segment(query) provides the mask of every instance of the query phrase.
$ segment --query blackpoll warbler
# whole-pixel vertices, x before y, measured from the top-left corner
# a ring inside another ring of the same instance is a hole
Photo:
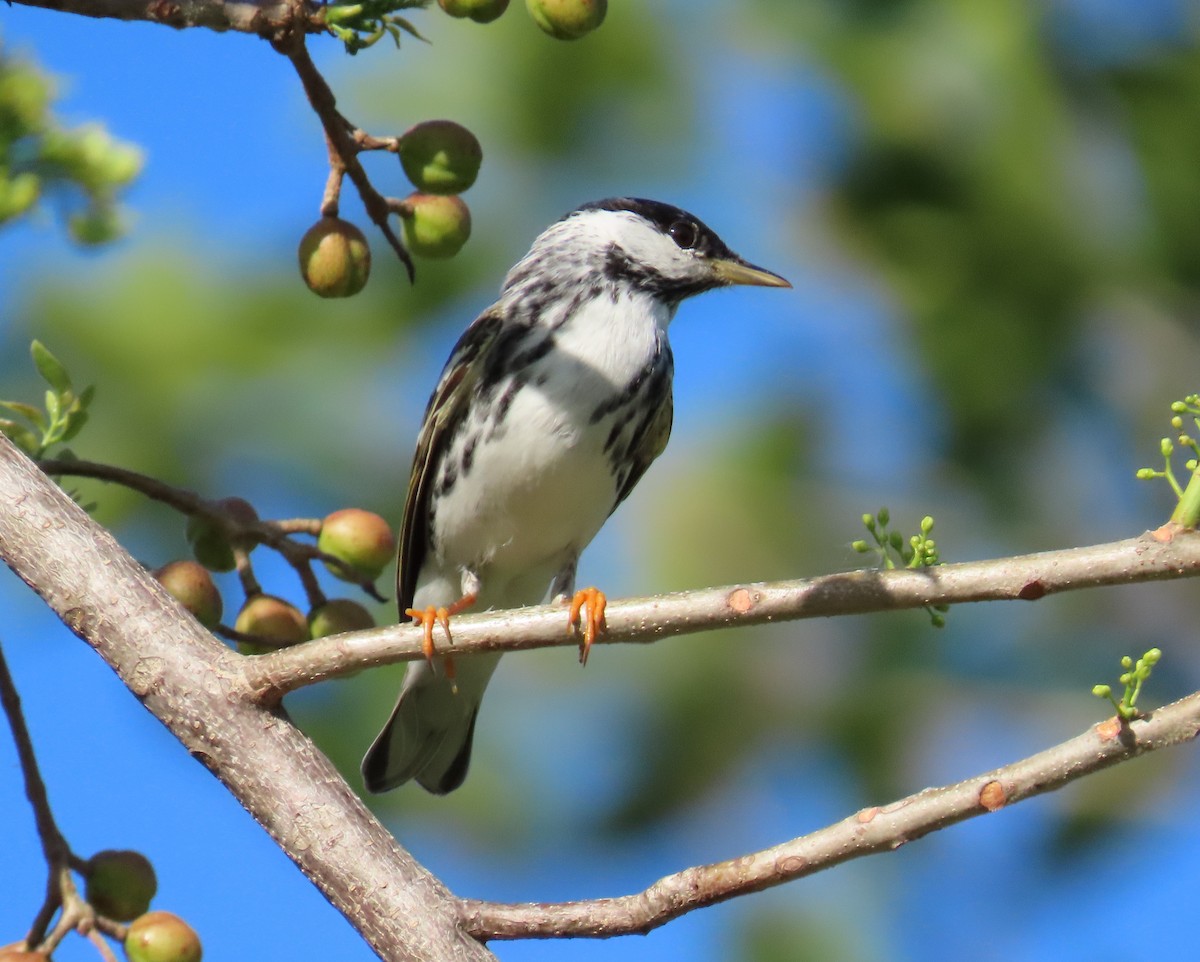
[[[409,665],[397,705],[362,762],[366,789],[383,792],[414,778],[430,792],[449,793],[465,779],[480,700],[500,655],[486,654],[434,660],[432,627],[467,607],[510,608],[572,595],[578,556],[668,443],[672,420],[672,357],[666,329],[683,299],[730,284],[790,287],[784,278],[746,263],[697,218],[668,204],[635,198],[614,198],[582,206],[546,229],[505,279],[499,300],[476,319],[457,342],[427,407],[418,440],[400,532],[397,586],[400,611],[426,625],[426,660]],[[603,623],[604,595],[591,588],[574,595],[568,628],[587,610],[581,660]]]

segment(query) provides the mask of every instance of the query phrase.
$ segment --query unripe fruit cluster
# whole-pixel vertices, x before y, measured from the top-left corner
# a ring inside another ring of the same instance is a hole
[[[548,35],[561,40],[574,40],[586,35],[601,25],[607,12],[607,0],[526,0],[526,7],[534,22]],[[480,23],[488,23],[499,17],[508,8],[509,0],[437,0],[442,9],[451,16],[458,18],[467,18]]]
[[[258,655],[325,636],[375,627],[374,618],[364,606],[350,599],[339,598],[326,601],[312,609],[306,619],[299,609],[283,599],[268,594],[258,594],[249,598],[239,613],[233,629],[237,632],[263,639],[264,645],[248,641],[238,641],[238,650],[244,655]]]
[[[448,120],[432,120],[415,125],[399,139],[397,152],[406,175],[416,190],[398,204],[397,210],[402,220],[405,243],[414,256],[438,259],[453,257],[470,237],[471,221],[468,207],[457,195],[469,188],[475,182],[482,160],[482,150],[476,137],[463,126]]]
[[[307,616],[283,598],[256,592],[242,606],[233,625],[234,631],[263,638],[264,645],[241,641],[238,648],[245,654],[259,654],[315,638],[374,627],[374,618],[364,606],[349,599],[335,599],[316,605]],[[324,561],[329,571],[344,580],[356,583],[375,580],[395,556],[395,542],[390,524],[378,514],[351,507],[333,512],[322,521],[317,548],[342,564]],[[172,596],[207,628],[217,629],[223,612],[222,598],[208,570],[197,561],[181,560],[162,566],[154,575]],[[187,529],[195,553],[220,571],[232,560],[232,551],[218,522],[211,519],[191,518]],[[258,521],[253,507],[240,499],[228,499],[221,504],[245,522]]]

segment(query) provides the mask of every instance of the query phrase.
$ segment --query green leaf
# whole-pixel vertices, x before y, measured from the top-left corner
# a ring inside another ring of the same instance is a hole
[[[60,441],[68,441],[76,437],[86,423],[89,416],[87,412],[83,410],[74,412],[69,416],[65,429],[61,432]]]
[[[44,430],[46,426],[46,420],[42,410],[33,405],[26,404],[22,402],[10,401],[0,401],[0,406],[20,415],[26,418],[31,422]]]
[[[45,397],[46,410],[50,420],[51,430],[60,422],[62,414],[60,395],[53,390],[46,390]]]
[[[35,339],[31,345],[31,353],[35,366],[43,378],[60,394],[71,390],[72,384],[68,373],[64,365],[39,341]]]
[[[14,444],[32,458],[38,458],[42,452],[40,441],[35,434],[22,424],[6,419],[0,419],[0,432],[7,436]]]

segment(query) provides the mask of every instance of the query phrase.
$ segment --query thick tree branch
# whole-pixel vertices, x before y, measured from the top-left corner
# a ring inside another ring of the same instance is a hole
[[[1196,693],[1127,725],[1112,717],[1075,738],[1023,760],[949,786],[927,789],[882,807],[870,807],[810,835],[728,861],[690,868],[661,879],[641,893],[622,897],[554,904],[505,904],[468,900],[461,902],[463,926],[480,939],[505,939],[579,936],[600,937],[647,932],[691,910],[797,879],[865,855],[892,851],[931,832],[1064,786],[1069,782],[1138,755],[1193,740],[1200,731],[1200,693]]]
[[[390,836],[313,744],[282,716],[232,695],[240,685],[243,660],[194,621],[115,540],[5,438],[0,435],[0,556],[77,634],[97,650],[134,694],[220,779],[385,960],[486,960],[494,957],[460,929],[454,897]]]
[[[794,581],[728,586],[610,602],[606,612],[608,628],[597,643],[650,642],[673,635],[768,622],[994,600],[1035,600],[1057,592],[1200,575],[1200,533],[1171,528],[1118,542],[983,561],[949,564],[921,570],[863,570]],[[270,702],[293,689],[363,667],[421,658],[423,633],[413,626],[401,625],[326,638],[251,659],[245,664],[245,679],[253,696]],[[457,616],[453,623],[455,655],[488,651],[510,651],[578,644],[566,631],[566,608],[551,605],[486,614]]]

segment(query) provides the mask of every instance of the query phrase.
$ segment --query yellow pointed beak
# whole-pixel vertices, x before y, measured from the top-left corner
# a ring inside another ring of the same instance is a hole
[[[714,259],[711,263],[713,274],[723,283],[733,285],[746,285],[791,288],[791,283],[777,274],[735,259]]]

